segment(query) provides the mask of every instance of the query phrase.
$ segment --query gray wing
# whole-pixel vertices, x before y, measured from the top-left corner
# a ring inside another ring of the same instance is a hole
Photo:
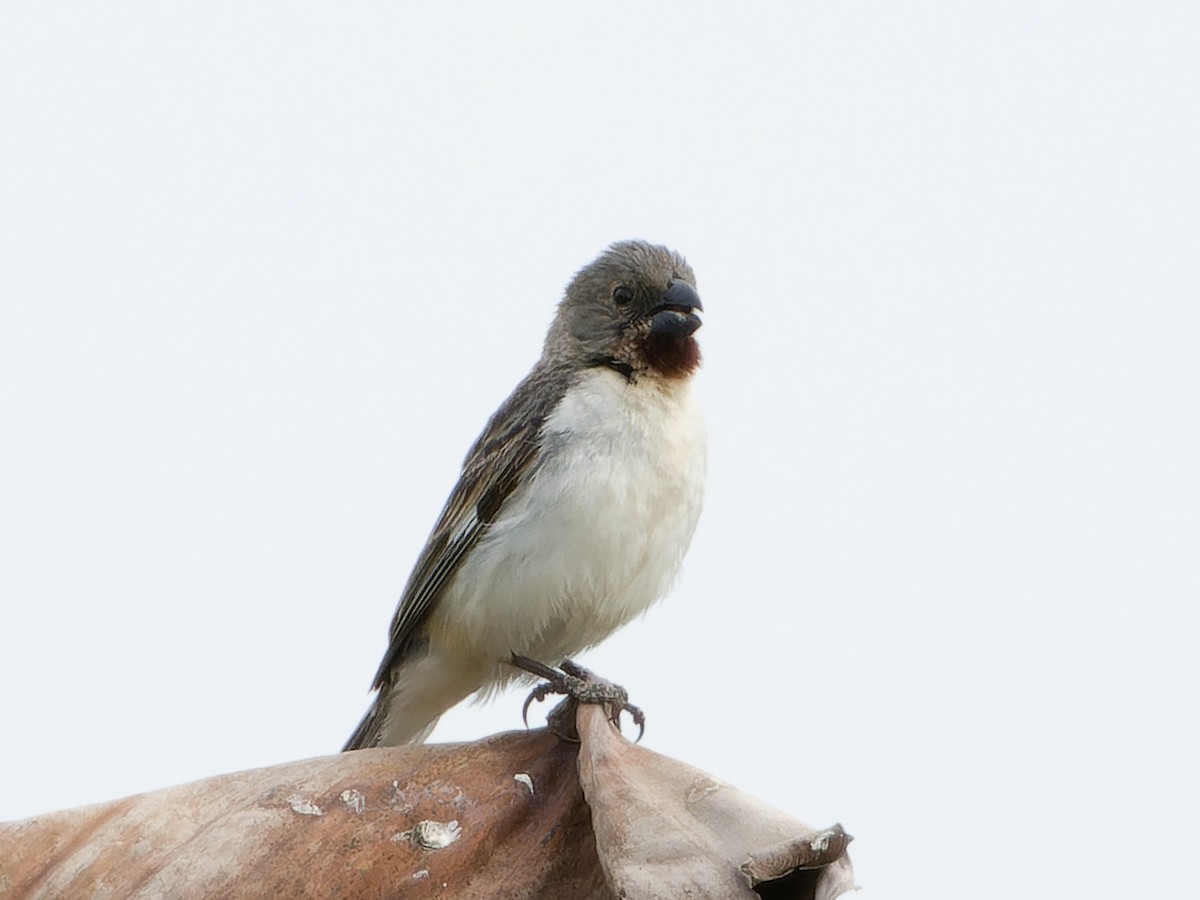
[[[391,625],[389,646],[375,677],[374,688],[381,688],[390,682],[392,669],[405,657],[425,620],[469,553],[501,511],[509,496],[536,467],[543,423],[572,382],[569,371],[538,365],[495,413],[465,459],[462,472],[406,584]]]

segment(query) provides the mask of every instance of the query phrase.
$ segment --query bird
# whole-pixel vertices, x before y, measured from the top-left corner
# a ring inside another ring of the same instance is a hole
[[[472,694],[485,700],[515,681],[563,665],[646,611],[673,587],[703,506],[707,441],[705,423],[692,386],[702,357],[695,336],[703,309],[692,269],[679,253],[643,240],[614,242],[569,281],[547,332],[540,359],[492,416],[464,459],[461,473],[405,585],[390,626],[388,646],[375,677],[373,703],[343,750],[424,742],[443,713]]]

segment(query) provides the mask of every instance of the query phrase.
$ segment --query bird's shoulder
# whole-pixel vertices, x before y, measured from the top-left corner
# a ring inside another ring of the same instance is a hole
[[[492,416],[466,455],[458,487],[466,490],[464,499],[472,493],[471,488],[482,488],[485,493],[498,491],[497,479],[504,481],[503,474],[517,467],[523,468],[530,463],[537,452],[545,423],[567,394],[578,382],[581,374],[577,369],[564,365],[553,365],[543,362],[534,368],[518,385]],[[503,498],[491,497],[486,505],[490,506]],[[490,517],[483,516],[484,521],[490,521]]]
[[[382,687],[395,663],[407,653],[420,627],[470,551],[509,498],[536,465],[545,422],[580,376],[571,366],[550,364],[542,361],[519,384],[495,412],[464,458],[461,474],[436,523],[402,593],[390,630],[389,648],[376,675],[375,686]]]

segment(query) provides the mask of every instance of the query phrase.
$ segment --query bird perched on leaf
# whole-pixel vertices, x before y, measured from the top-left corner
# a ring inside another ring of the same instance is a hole
[[[679,254],[660,246],[632,240],[614,244],[573,277],[558,307],[538,363],[494,414],[464,460],[462,472],[406,584],[391,625],[389,645],[376,676],[374,704],[346,745],[345,750],[423,741],[443,713],[470,694],[495,691],[529,671],[540,672],[596,644],[641,613],[670,590],[692,537],[702,505],[706,450],[705,428],[690,387],[701,356],[694,336],[702,307],[691,268]]]

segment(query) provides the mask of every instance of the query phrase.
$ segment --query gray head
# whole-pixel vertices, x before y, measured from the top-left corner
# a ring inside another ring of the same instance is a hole
[[[703,309],[695,287],[695,276],[683,257],[668,248],[639,241],[625,241],[614,244],[576,274],[566,291],[546,340],[545,356],[579,365],[608,365],[632,379],[642,374],[673,378],[687,377],[698,367],[701,355],[693,334],[702,324],[697,313]]]

